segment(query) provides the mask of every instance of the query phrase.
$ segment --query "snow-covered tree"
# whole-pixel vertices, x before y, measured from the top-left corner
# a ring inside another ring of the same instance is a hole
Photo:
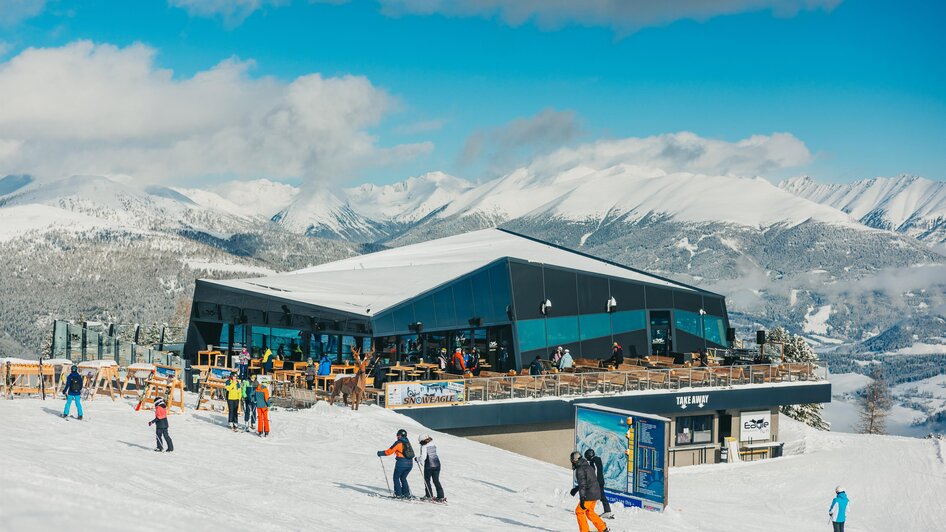
[[[866,434],[886,434],[886,418],[892,406],[892,402],[886,381],[880,368],[875,368],[871,375],[872,381],[865,389],[859,400],[861,406],[859,432]]]
[[[817,354],[804,338],[798,335],[790,335],[783,327],[777,327],[767,332],[767,340],[771,342],[780,342],[783,346],[784,359],[786,363],[818,363],[818,358]],[[830,424],[823,419],[823,405],[819,403],[811,403],[796,405],[786,405],[781,407],[780,411],[788,417],[802,422],[819,430],[830,430]]]

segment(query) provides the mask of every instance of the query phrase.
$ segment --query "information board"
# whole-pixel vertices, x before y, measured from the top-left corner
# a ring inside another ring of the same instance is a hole
[[[398,408],[442,406],[461,404],[465,402],[465,380],[443,380],[437,381],[385,382],[385,407],[394,409]]]
[[[589,447],[601,458],[605,482],[604,492],[610,502],[620,502],[626,506],[662,511],[667,506],[668,478],[669,418],[588,404],[578,404],[576,408],[575,423],[576,449],[583,454]]]

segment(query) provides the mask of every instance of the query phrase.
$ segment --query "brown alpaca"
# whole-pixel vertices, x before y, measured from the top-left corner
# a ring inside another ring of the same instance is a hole
[[[373,348],[363,359],[360,350],[353,346],[352,351],[353,357],[356,362],[357,367],[356,374],[337,378],[333,383],[329,401],[333,406],[338,394],[342,396],[345,405],[349,404],[348,397],[352,396],[351,409],[357,410],[364,397],[364,394],[367,382],[367,368],[370,363],[375,352]]]

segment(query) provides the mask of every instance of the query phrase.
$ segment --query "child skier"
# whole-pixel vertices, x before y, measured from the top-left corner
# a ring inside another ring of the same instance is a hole
[[[420,449],[418,466],[422,465],[425,484],[428,498],[432,498],[435,502],[445,502],[444,492],[441,484],[439,480],[441,465],[435,444],[432,444],[432,438],[426,434],[419,437]],[[431,481],[436,489],[436,497],[431,486]]]
[[[244,431],[248,432],[252,429],[256,428],[257,415],[256,402],[256,391],[257,385],[256,376],[254,375],[248,380],[244,380],[242,386],[242,393],[244,413]]]
[[[412,461],[415,455],[408,439],[406,430],[401,429],[396,432],[397,440],[386,450],[376,452],[379,457],[393,454],[397,457],[393,474],[394,494],[395,498],[411,498],[411,493],[407,481],[407,477],[413,467]]]
[[[268,414],[270,403],[270,394],[268,388],[264,383],[260,382],[255,390],[256,398],[255,397],[258,418],[257,425],[257,429],[259,437],[267,437],[270,431],[269,418]]]
[[[588,532],[589,528],[587,523],[588,519],[594,524],[598,532],[608,532],[608,528],[595,512],[596,503],[601,497],[601,489],[598,483],[595,470],[579,452],[571,452],[570,461],[574,470],[577,484],[570,492],[572,496],[579,493],[580,501],[575,510],[578,521],[580,532]]]
[[[833,526],[833,532],[844,532],[844,526],[846,519],[846,511],[849,501],[845,492],[841,486],[837,486],[835,490],[836,495],[829,508],[829,517]],[[835,508],[837,505],[837,512],[835,515]]]
[[[174,452],[173,443],[169,436],[168,430],[169,426],[167,418],[167,408],[165,400],[159,396],[154,402],[155,412],[155,418],[148,423],[149,426],[154,425],[156,433],[156,445],[155,452],[163,452],[162,437],[167,446],[167,452]]]
[[[596,455],[593,449],[590,448],[585,451],[584,456],[587,461],[594,467],[598,483],[601,490],[601,497],[600,499],[603,505],[604,512],[601,515],[602,518],[609,519],[614,519],[609,502],[606,497],[604,490],[605,485],[604,476],[604,470],[603,463],[600,457]]]
[[[81,403],[81,396],[83,385],[83,380],[76,365],[72,365],[70,373],[65,383],[63,392],[66,396],[66,403],[62,417],[66,419],[69,415],[71,404],[75,402],[77,409],[77,419],[83,420],[83,411]]]

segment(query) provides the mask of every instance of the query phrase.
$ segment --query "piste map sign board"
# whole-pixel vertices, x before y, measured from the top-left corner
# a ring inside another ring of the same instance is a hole
[[[416,407],[445,406],[465,403],[465,380],[441,380],[435,381],[385,382],[385,406],[392,409]]]
[[[661,512],[667,505],[668,485],[669,419],[659,416],[589,404],[577,404],[575,414],[576,449],[583,454],[590,447],[602,460],[605,483],[604,492],[610,502],[620,502],[627,507],[640,507]]]

